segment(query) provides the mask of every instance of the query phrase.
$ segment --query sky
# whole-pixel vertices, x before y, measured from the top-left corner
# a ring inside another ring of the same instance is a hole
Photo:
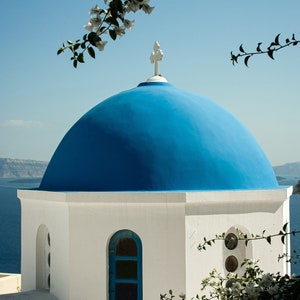
[[[96,52],[96,59],[89,58],[75,70],[72,66],[68,52],[57,56],[56,52],[67,39],[74,40],[81,38],[86,32],[82,25],[88,24],[90,8],[96,5],[103,6],[103,0],[53,0],[49,1],[27,0],[0,0],[0,12],[1,43],[0,50],[0,157],[49,161],[62,138],[75,122],[92,107],[114,94],[133,88],[153,75],[154,68],[149,59],[155,40],[159,42],[164,53],[164,57],[159,67],[162,75],[170,82],[179,88],[190,90],[213,100],[235,115],[252,133],[265,152],[273,166],[300,161],[300,86],[299,81],[300,45],[276,52],[274,62],[266,56],[258,56],[250,59],[248,68],[241,62],[234,67],[230,60],[230,51],[237,53],[241,43],[246,50],[255,50],[258,42],[263,42],[262,47],[272,41],[279,32],[284,40],[294,33],[300,40],[300,0],[253,0],[249,2],[232,0],[192,0],[188,1],[170,0],[151,0],[150,4],[156,7],[149,16],[141,12],[127,16],[135,21],[135,28],[113,42],[107,37],[108,42],[103,52]]]

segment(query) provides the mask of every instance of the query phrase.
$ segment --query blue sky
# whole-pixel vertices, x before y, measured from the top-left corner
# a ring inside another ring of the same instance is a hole
[[[300,160],[300,140],[299,135],[300,113],[300,86],[299,82],[300,46],[284,50],[275,54],[275,62],[262,56],[251,59],[247,68],[241,63],[233,68],[230,59],[230,50],[236,51],[241,43],[249,50],[255,49],[258,41],[266,45],[280,32],[284,38],[294,33],[300,38],[300,25],[299,21],[300,1],[258,0],[247,2],[231,0],[226,1],[200,0],[181,1],[177,0],[150,0],[155,9],[151,15],[146,15],[140,12],[130,15],[130,19],[135,19],[135,28],[120,39],[109,41],[104,52],[96,52],[96,60],[89,59],[76,70],[72,67],[67,53],[60,56],[55,55],[57,50],[67,39],[76,40],[86,33],[83,27],[88,21],[90,8],[96,4],[103,5],[103,1],[77,0],[53,0],[49,1],[27,0],[0,0],[1,45],[0,50],[1,63],[0,70],[0,157],[4,157],[43,160],[48,161],[66,132],[84,113],[101,101],[121,91],[135,87],[139,83],[152,76],[154,70],[149,58],[154,42],[158,40],[165,55],[160,65],[160,72],[172,83],[178,87],[192,91],[214,100],[231,112],[250,130],[262,147],[273,165],[277,165]]]

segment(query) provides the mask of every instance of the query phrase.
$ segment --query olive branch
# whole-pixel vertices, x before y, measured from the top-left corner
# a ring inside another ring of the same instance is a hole
[[[222,234],[217,234],[214,238],[208,239],[205,237],[203,238],[203,242],[198,245],[197,248],[200,251],[206,250],[208,246],[212,246],[218,241],[229,242],[235,240],[242,241],[245,243],[246,247],[250,241],[262,240],[266,240],[270,244],[272,243],[272,239],[276,237],[280,237],[282,243],[285,244],[286,240],[286,237],[291,235],[294,236],[300,233],[300,230],[287,231],[288,223],[285,223],[282,228],[278,233],[272,234],[266,234],[266,230],[263,230],[261,234],[251,234],[250,236],[241,232],[237,227],[236,230],[237,235],[229,237],[232,240],[226,240],[226,235],[224,231]],[[285,257],[290,260],[287,260],[291,263],[293,259],[299,259],[299,254],[298,256],[295,249],[294,252],[295,256],[288,257],[288,254],[279,255],[278,260]]]
[[[231,56],[231,60],[233,64],[234,65],[238,63],[239,59],[243,58],[244,62],[244,63],[248,68],[248,63],[250,58],[256,55],[258,55],[267,54],[269,58],[273,59],[274,61],[274,53],[287,47],[291,46],[295,46],[299,44],[300,40],[295,38],[295,33],[294,35],[293,33],[291,38],[286,38],[284,43],[280,42],[280,34],[277,34],[275,38],[274,39],[265,50],[262,50],[261,45],[262,47],[262,42],[258,43],[255,51],[249,52],[244,50],[244,48],[243,44],[240,45],[238,54],[233,54],[232,50],[230,54]]]

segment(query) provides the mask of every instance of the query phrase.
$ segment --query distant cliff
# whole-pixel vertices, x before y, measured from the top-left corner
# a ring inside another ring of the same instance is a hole
[[[30,160],[16,159],[4,158],[0,158],[0,178],[35,178],[42,177],[44,173],[48,163],[49,162]]]
[[[283,165],[273,167],[275,174],[279,176],[286,176],[299,178],[300,181],[300,160],[299,162],[287,163]]]
[[[37,178],[42,177],[46,169],[48,162],[42,161],[20,159],[0,158],[0,178]],[[300,160],[299,162],[289,163],[282,165],[273,167],[274,171],[278,178],[291,177],[298,178],[300,181]]]

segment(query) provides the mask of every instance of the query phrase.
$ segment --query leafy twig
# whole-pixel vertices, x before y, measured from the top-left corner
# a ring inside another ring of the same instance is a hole
[[[273,59],[274,61],[274,52],[276,52],[284,48],[291,46],[295,46],[299,44],[300,40],[299,40],[295,38],[295,33],[294,35],[293,33],[291,38],[286,38],[284,43],[280,43],[280,35],[279,33],[264,51],[261,47],[262,43],[263,42],[258,43],[255,51],[249,52],[245,51],[244,48],[243,44],[240,45],[238,54],[233,54],[232,50],[231,53],[231,60],[234,66],[242,57],[244,59],[244,63],[248,68],[248,62],[251,57],[256,55],[267,54],[269,58]]]
[[[251,234],[251,236],[246,235],[248,234],[244,234],[237,228],[236,227],[236,232],[237,234],[236,239],[240,241],[244,241],[246,245],[251,241],[256,240],[266,240],[270,245],[272,241],[272,238],[276,237],[280,237],[282,243],[285,243],[285,240],[287,236],[291,235],[295,236],[295,235],[300,233],[300,230],[297,230],[289,232],[287,231],[288,223],[286,223],[278,233],[269,235],[266,235],[266,231],[264,230],[261,235],[257,234]],[[217,235],[212,239],[208,239],[204,236],[203,242],[199,244],[197,248],[199,251],[206,250],[206,246],[211,246],[217,242],[218,241],[225,241],[226,238],[225,233],[224,233]]]
[[[84,63],[85,59],[84,55],[86,50],[92,58],[96,57],[95,51],[96,47],[99,51],[103,51],[107,42],[102,39],[103,34],[109,33],[110,38],[115,41],[118,36],[121,37],[125,34],[126,29],[132,29],[134,25],[134,20],[129,20],[126,18],[126,14],[132,12],[136,12],[139,10],[143,10],[146,14],[150,14],[154,8],[149,5],[150,0],[104,0],[104,2],[107,6],[106,9],[102,9],[97,5],[90,10],[90,21],[84,28],[91,33],[83,35],[82,39],[77,39],[74,44],[70,39],[59,48],[56,55],[59,55],[69,49],[72,53],[71,60],[75,69],[79,63]]]

